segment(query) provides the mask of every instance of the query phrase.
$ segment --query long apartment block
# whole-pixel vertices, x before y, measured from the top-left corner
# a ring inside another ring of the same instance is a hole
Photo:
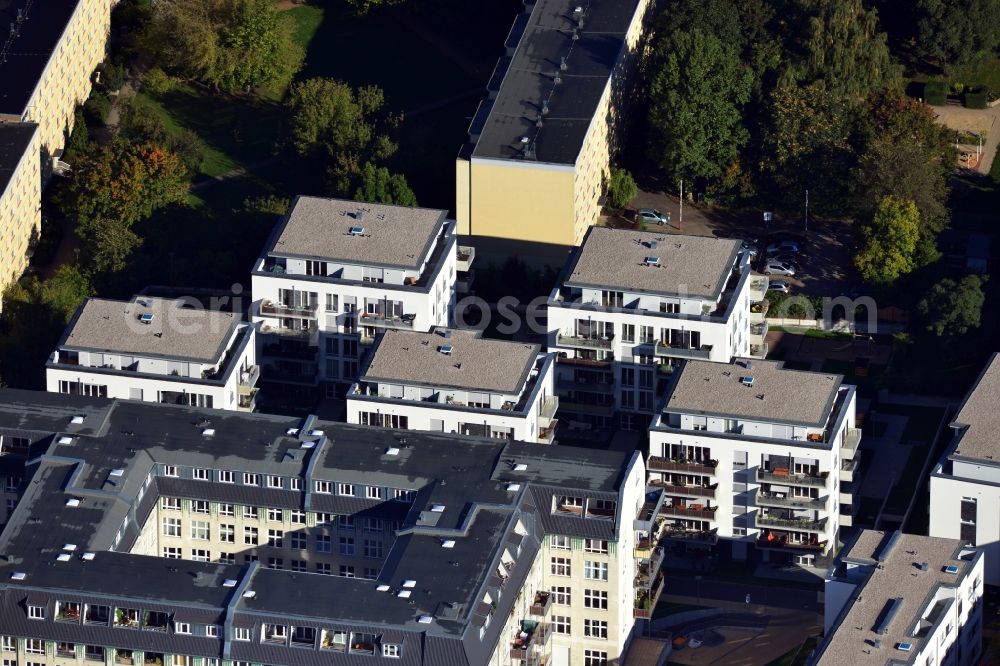
[[[650,453],[647,463],[651,485],[662,488],[666,495],[657,536],[682,550],[703,551],[714,547],[727,549],[732,558],[811,566],[823,565],[837,551],[841,528],[852,525],[854,512],[854,474],[859,461],[860,432],[855,423],[856,390],[839,375],[786,369],[781,362],[738,358],[729,364],[689,360],[677,371],[649,431]]]
[[[811,666],[953,666],[982,663],[982,641],[984,552],[957,540],[891,532],[864,530],[843,554],[825,585],[825,637],[810,659]]]
[[[979,547],[986,553],[985,574],[987,584],[1000,585],[1000,442],[996,441],[1000,428],[1000,355],[994,353],[951,422],[953,439],[942,459],[930,474],[929,534],[936,537],[960,539],[963,543]]]
[[[644,21],[653,2],[649,0],[606,0],[574,3],[561,0],[525,0],[525,11],[516,18],[505,44],[506,52],[500,59],[488,84],[488,96],[477,109],[469,128],[469,141],[461,150],[456,163],[456,208],[460,234],[473,236],[473,243],[508,255],[513,249],[542,257],[563,257],[566,246],[579,245],[588,227],[597,221],[612,156],[617,150],[621,114],[627,113],[629,80],[644,52]]]
[[[36,240],[41,228],[41,179],[39,155],[40,150],[38,125],[33,123],[0,123],[0,291],[17,280],[27,266],[32,242]]]
[[[354,423],[552,444],[555,435],[558,400],[554,394],[554,354],[542,352],[539,345],[482,338],[477,330],[440,329],[430,333],[386,331],[377,343],[357,383],[347,392],[347,421]]]
[[[261,360],[264,380],[309,386],[323,386],[328,397],[342,397],[348,386],[358,379],[359,367],[378,334],[389,329],[424,332],[450,323],[455,303],[457,271],[468,272],[472,254],[465,251],[460,265],[454,222],[446,218],[446,211],[300,196],[295,199],[287,216],[279,223],[252,272],[253,320],[259,327]]]
[[[260,370],[256,362],[255,328],[242,321],[240,314],[204,309],[184,300],[171,300],[147,296],[136,296],[130,302],[92,298],[80,305],[46,364],[46,387],[48,391],[66,394],[125,399],[242,411],[254,411]]]
[[[725,363],[738,356],[749,356],[753,342],[749,317],[751,303],[763,300],[767,278],[753,275],[737,240],[630,231],[594,227],[570,259],[560,281],[548,298],[549,349],[558,353],[556,386],[561,398],[561,417],[573,428],[603,428],[615,425],[644,430],[657,406],[671,373],[681,360],[698,359]],[[761,342],[765,331],[757,331]]]
[[[636,564],[635,522],[650,517],[641,455],[373,428],[303,419],[4,389],[0,391],[0,453],[13,438],[21,445],[28,484],[0,539],[0,649],[4,659],[55,666],[94,664],[137,666],[223,666],[381,663],[498,665],[551,664],[598,666],[615,663],[627,648],[637,616],[650,615],[634,601],[650,585]]]

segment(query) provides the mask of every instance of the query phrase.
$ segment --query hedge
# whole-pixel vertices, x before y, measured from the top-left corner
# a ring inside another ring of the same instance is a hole
[[[946,104],[949,91],[949,87],[947,83],[939,81],[931,81],[924,84],[924,98],[926,103],[937,106],[941,106]]]
[[[978,90],[974,92],[965,92],[963,96],[963,102],[964,106],[973,109],[986,109],[988,104],[988,96],[985,90]]]

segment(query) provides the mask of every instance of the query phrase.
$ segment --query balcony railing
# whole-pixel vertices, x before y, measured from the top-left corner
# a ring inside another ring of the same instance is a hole
[[[714,544],[718,541],[717,528],[709,530],[693,530],[681,527],[669,526],[663,531],[663,537],[670,540],[696,542]]]
[[[548,592],[537,592],[529,609],[529,614],[535,616],[544,617],[548,612],[552,604],[553,599],[551,594]]]
[[[822,510],[826,508],[827,498],[815,498],[789,496],[782,494],[766,493],[762,491],[758,491],[756,498],[756,503],[761,506],[768,506],[785,507],[797,509],[817,509]]]
[[[696,505],[684,506],[664,503],[661,508],[661,513],[668,516],[674,516],[698,518],[702,519],[713,520],[718,507],[701,507],[701,505]]]
[[[256,407],[256,399],[259,389],[253,388],[250,393],[238,395],[238,411],[247,412],[253,412]]]
[[[651,485],[662,488],[667,495],[675,495],[693,497],[697,497],[716,498],[717,483],[709,486],[689,485],[672,484],[656,480],[651,480]]]
[[[718,463],[714,460],[704,461],[699,461],[675,459],[669,459],[664,457],[650,456],[647,462],[647,469],[651,471],[686,472],[710,475],[714,473]]]
[[[791,485],[824,487],[827,485],[828,477],[828,473],[822,472],[817,475],[796,474],[792,474],[786,471],[782,472],[777,470],[769,471],[762,468],[757,468],[757,480],[760,482],[783,485]]]
[[[264,355],[270,357],[312,361],[315,360],[318,349],[317,347],[303,346],[295,346],[276,344],[263,345],[262,351]]]
[[[699,348],[681,347],[673,347],[668,344],[657,342],[655,346],[655,354],[658,356],[663,356],[679,358],[710,360],[711,353],[713,348],[711,345],[703,345]]]
[[[240,370],[240,374],[238,388],[239,395],[249,395],[252,393],[260,375],[260,367],[257,365],[253,365],[244,370]]]
[[[314,329],[293,329],[275,326],[263,325],[260,332],[265,335],[276,336],[281,338],[298,340],[310,342],[317,333]]]
[[[574,347],[592,349],[603,349],[610,350],[612,347],[612,337],[605,336],[597,337],[569,335],[560,334],[557,334],[557,346]]]
[[[610,404],[606,405],[591,404],[568,401],[563,401],[562,406],[565,411],[583,413],[606,415],[611,415],[614,411],[614,406]]]
[[[633,617],[639,619],[650,619],[665,586],[665,578],[661,576],[648,594],[644,591],[637,596],[634,604]]]
[[[265,300],[261,302],[260,310],[260,314],[265,316],[282,317],[293,317],[311,319],[316,318],[316,314],[318,307],[318,303],[296,306],[292,306],[284,304],[277,304],[269,300]]]
[[[408,330],[412,330],[414,326],[415,314],[403,314],[399,316],[395,316],[382,314],[365,313],[361,315],[360,323],[365,326],[371,326],[381,328]]]
[[[474,247],[458,245],[456,249],[456,258],[457,262],[456,269],[459,272],[468,272],[475,259],[476,251]]]
[[[614,360],[612,356],[605,359],[596,359],[582,358],[563,356],[557,356],[556,361],[561,364],[573,365],[596,368],[606,368],[610,367]]]
[[[750,344],[750,354],[751,358],[764,359],[767,357],[769,350],[769,346],[766,342],[761,344]]]
[[[542,402],[540,408],[538,422],[539,427],[544,428],[548,427],[555,417],[559,404],[559,399],[555,396],[551,396],[545,398]]]
[[[526,621],[522,623],[521,627],[511,644],[510,657],[515,660],[526,661],[532,660],[544,648],[548,641],[550,632],[546,623]]]
[[[769,328],[767,321],[759,323],[750,323],[750,335],[753,337],[757,337],[762,338],[767,335]]]
[[[813,520],[811,519],[804,519],[784,518],[767,515],[758,514],[755,519],[756,525],[762,527],[776,527],[802,531],[825,531],[826,519]]]
[[[861,430],[857,428],[851,428],[846,430],[844,439],[844,443],[841,449],[841,458],[853,458],[855,455],[861,439]]]
[[[787,534],[767,530],[758,538],[757,543],[758,548],[799,551],[822,552],[826,550],[827,541],[820,541],[814,538],[807,541],[790,541]]]

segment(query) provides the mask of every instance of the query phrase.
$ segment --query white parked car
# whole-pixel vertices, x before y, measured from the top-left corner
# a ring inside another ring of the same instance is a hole
[[[668,224],[670,221],[670,215],[662,213],[655,209],[644,208],[639,210],[638,213],[640,220],[659,224]]]
[[[791,265],[778,261],[770,260],[766,265],[763,272],[767,275],[777,275],[788,276],[790,277],[795,275],[795,270]]]

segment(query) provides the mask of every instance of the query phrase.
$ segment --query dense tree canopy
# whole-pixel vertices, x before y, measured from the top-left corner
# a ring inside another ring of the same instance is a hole
[[[916,205],[911,201],[888,196],[881,200],[871,222],[862,226],[861,230],[863,246],[855,260],[856,265],[863,278],[867,281],[882,285],[891,284],[903,276],[913,271],[916,266],[916,253],[919,236],[920,218]]]
[[[611,207],[617,209],[624,209],[636,195],[638,191],[636,183],[632,176],[627,170],[620,168],[612,168],[611,171],[607,189],[608,193],[608,200]]]
[[[360,175],[360,184],[355,193],[355,199],[361,201],[408,206],[417,206],[417,201],[415,195],[409,187],[404,176],[397,174],[391,174],[386,167],[379,167],[369,162],[364,165]]]
[[[661,39],[655,56],[651,87],[650,123],[659,165],[673,180],[721,176],[726,165],[737,157],[739,148],[750,137],[742,122],[740,107],[749,100],[752,81],[751,73],[740,61],[737,48],[696,27],[685,31],[672,33]]]
[[[910,7],[915,16],[915,50],[920,56],[944,66],[965,64],[989,54],[1000,48],[1000,0],[915,0]]]
[[[931,287],[924,298],[918,303],[918,309],[926,321],[926,328],[938,337],[964,334],[980,326],[982,309],[985,302],[985,295],[983,289],[985,278],[978,275],[968,275],[958,281],[946,278]]]

